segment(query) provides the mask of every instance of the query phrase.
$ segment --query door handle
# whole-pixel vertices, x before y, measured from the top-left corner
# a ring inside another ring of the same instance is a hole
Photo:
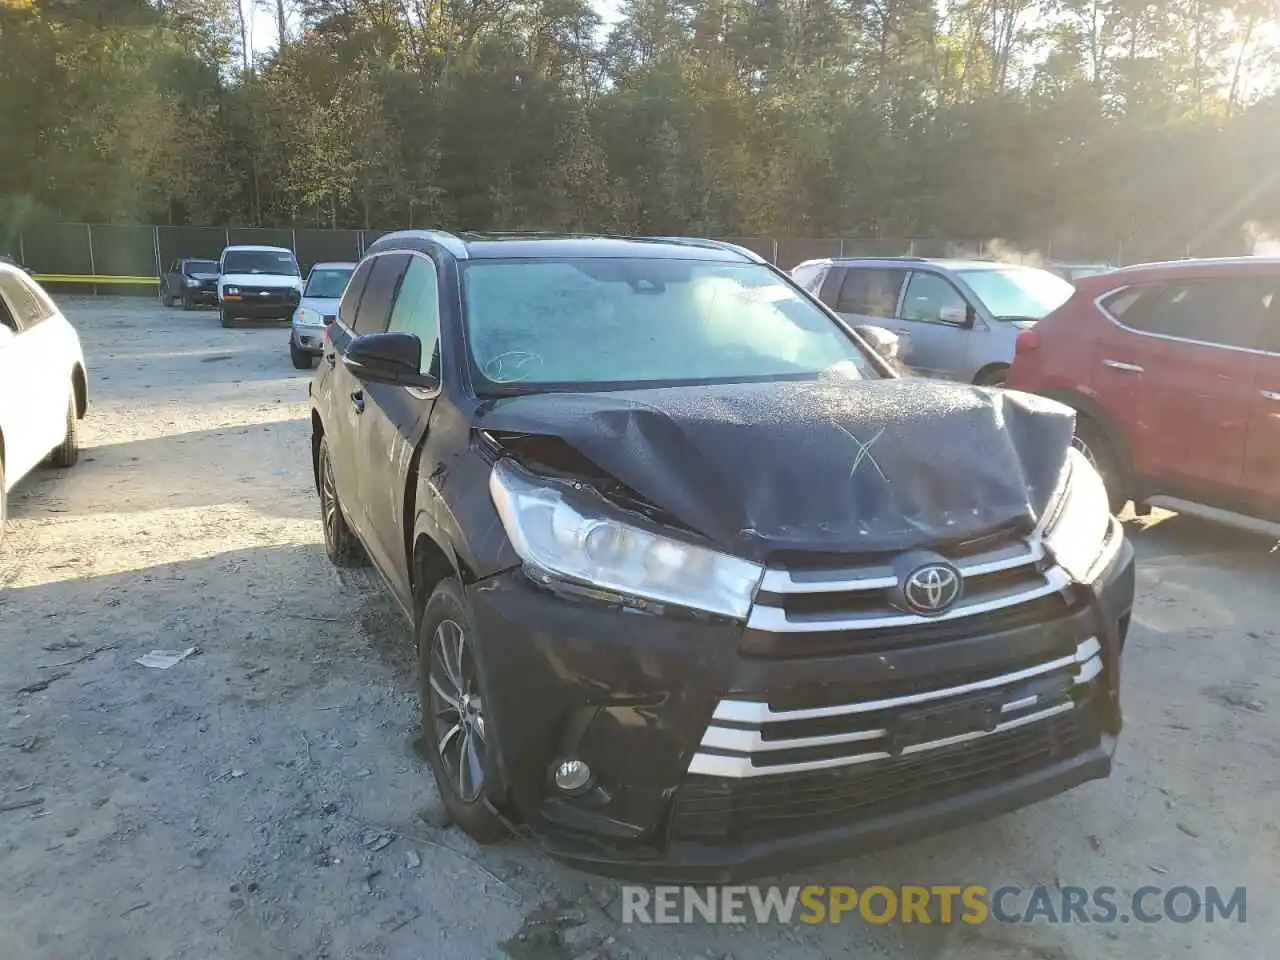
[[[1280,392],[1265,390],[1261,390],[1260,394],[1263,399],[1270,401],[1280,402]]]
[[[1103,365],[1109,368],[1124,372],[1141,373],[1145,371],[1142,366],[1108,358],[1102,361]]]
[[[365,408],[365,401],[362,391],[358,391],[351,393],[350,397],[357,414],[363,413]]]

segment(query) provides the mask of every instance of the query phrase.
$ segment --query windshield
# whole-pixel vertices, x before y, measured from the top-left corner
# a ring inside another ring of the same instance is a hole
[[[224,271],[227,275],[241,274],[258,274],[296,276],[300,275],[299,269],[292,253],[286,252],[240,250],[242,251],[228,251],[223,255]]]
[[[1067,300],[1074,291],[1073,284],[1047,271],[1032,268],[1012,267],[1006,269],[991,269],[958,271],[996,320],[1042,319]]]
[[[213,261],[193,260],[185,263],[185,273],[189,275],[202,274],[218,274],[218,267],[217,263]]]
[[[822,311],[763,265],[676,260],[593,259],[568,261],[474,261],[463,266],[463,289],[468,345],[478,382],[492,388],[585,387],[655,383],[687,383],[812,378],[826,372],[856,379],[881,376],[848,335]]]
[[[349,280],[354,268],[328,268],[314,269],[310,272],[304,293],[305,297],[324,299],[339,299],[342,295]]]

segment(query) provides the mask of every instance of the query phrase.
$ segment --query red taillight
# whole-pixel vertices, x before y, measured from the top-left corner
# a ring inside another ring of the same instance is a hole
[[[1039,332],[1034,328],[1030,328],[1022,331],[1017,335],[1015,343],[1015,354],[1020,355],[1039,349],[1041,345],[1041,337]]]

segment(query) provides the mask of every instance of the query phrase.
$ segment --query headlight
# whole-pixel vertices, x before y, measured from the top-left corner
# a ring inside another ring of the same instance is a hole
[[[226,286],[223,291],[224,295],[238,295],[240,292],[237,286]]]
[[[324,325],[322,315],[308,308],[300,308],[295,312],[294,319],[295,325],[306,327],[320,327]]]
[[[201,282],[193,278],[186,278],[185,285],[190,288],[196,288],[200,286]]]
[[[1062,568],[1077,581],[1083,581],[1098,560],[1110,527],[1111,516],[1108,496],[1102,478],[1078,450],[1071,448],[1068,453],[1065,490],[1053,508],[1057,512],[1047,516],[1044,545]]]
[[[747,616],[763,571],[759,565],[661,535],[605,516],[605,510],[593,511],[586,503],[572,504],[557,487],[536,483],[532,477],[507,461],[499,461],[490,474],[490,492],[513,549],[533,570],[612,592],[743,619]]]

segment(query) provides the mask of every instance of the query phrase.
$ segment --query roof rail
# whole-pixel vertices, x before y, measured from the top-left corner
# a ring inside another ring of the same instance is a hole
[[[464,260],[469,259],[469,254],[464,241],[455,235],[444,231],[420,229],[411,229],[392,232],[380,237],[365,250],[366,255],[386,246],[394,246],[408,240],[422,240],[437,244],[445,249],[457,259]]]
[[[710,249],[716,249],[736,253],[753,262],[764,264],[770,263],[759,254],[744,247],[724,241],[705,238],[687,237],[642,236],[629,238],[630,239],[653,242],[659,242]]]

